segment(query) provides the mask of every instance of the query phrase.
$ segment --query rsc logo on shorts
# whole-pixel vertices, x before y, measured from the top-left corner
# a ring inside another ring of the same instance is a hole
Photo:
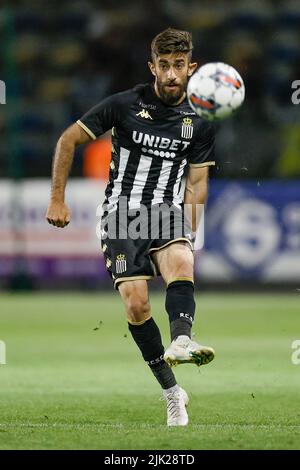
[[[127,269],[127,265],[126,258],[125,254],[118,254],[116,260],[116,273],[119,274],[124,273]]]

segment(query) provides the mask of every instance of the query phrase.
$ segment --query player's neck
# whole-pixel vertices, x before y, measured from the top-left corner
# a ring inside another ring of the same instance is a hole
[[[186,96],[186,92],[183,93],[183,94],[177,102],[172,104],[172,105],[164,101],[159,93],[156,82],[154,84],[154,89],[155,93],[160,100],[165,104],[169,105],[170,106],[177,106],[183,102],[185,100]]]

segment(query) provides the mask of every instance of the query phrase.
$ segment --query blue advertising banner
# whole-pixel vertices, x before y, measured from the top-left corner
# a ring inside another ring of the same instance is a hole
[[[300,181],[266,181],[236,182],[212,181],[210,185],[209,199],[205,210],[205,236],[204,249],[198,258],[196,266],[197,272],[203,279],[214,279],[228,281],[232,280],[283,281],[300,280]]]
[[[195,271],[201,282],[234,282],[238,281],[266,283],[271,282],[294,282],[298,280],[300,289],[300,181],[247,181],[241,182],[212,180],[210,184],[209,199],[205,209],[204,226],[204,247],[196,252]],[[67,190],[67,201],[71,208],[72,218],[70,225],[62,230],[49,225],[44,219],[49,197],[50,180],[29,180],[16,184],[6,180],[0,180],[0,278],[8,278],[21,269],[34,278],[50,279],[75,278],[102,280],[108,279],[102,256],[98,231],[99,220],[98,209],[103,201],[105,184],[97,181],[79,180],[70,180]]]

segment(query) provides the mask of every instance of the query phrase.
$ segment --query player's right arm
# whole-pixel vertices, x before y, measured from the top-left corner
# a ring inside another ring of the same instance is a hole
[[[75,123],[68,128],[62,135],[58,141],[55,152],[53,163],[51,196],[46,216],[47,221],[51,224],[57,227],[64,227],[70,222],[70,213],[69,209],[65,203],[65,189],[74,154],[75,146],[86,143],[91,140],[95,140],[120,122],[121,116],[121,111],[126,103],[133,99],[132,94],[129,90],[108,97],[92,108],[86,113]]]
[[[65,130],[59,139],[56,146],[53,162],[51,196],[46,215],[47,221],[54,226],[63,228],[70,222],[70,211],[68,207],[65,203],[65,189],[70,169],[73,161],[74,153],[76,146],[82,144],[89,142],[92,138],[79,124],[75,123]]]

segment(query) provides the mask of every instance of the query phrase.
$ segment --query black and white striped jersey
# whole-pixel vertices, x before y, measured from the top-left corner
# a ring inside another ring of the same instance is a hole
[[[214,164],[214,128],[212,124],[203,120],[193,112],[186,99],[180,104],[176,106],[170,106],[163,103],[157,96],[151,84],[144,84],[127,91],[113,95],[105,99],[85,114],[77,122],[94,140],[112,128],[112,159],[110,165],[109,181],[106,190],[106,206],[109,212],[116,209],[120,196],[127,197],[128,209],[138,209],[142,203],[148,207],[154,204],[164,203],[180,206],[182,202],[180,194],[180,186],[186,165],[200,167]]]

